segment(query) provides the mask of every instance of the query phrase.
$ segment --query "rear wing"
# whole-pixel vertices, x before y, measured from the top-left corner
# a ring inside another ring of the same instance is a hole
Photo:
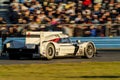
[[[36,31],[32,32],[34,31],[27,31],[26,34],[26,38],[25,43],[28,44],[37,44],[41,42],[39,41],[46,41],[59,37],[54,35],[61,34],[63,32],[50,32]],[[55,36],[52,36],[53,35]]]

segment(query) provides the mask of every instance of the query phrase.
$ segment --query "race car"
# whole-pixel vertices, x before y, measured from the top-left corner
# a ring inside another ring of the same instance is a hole
[[[88,58],[92,58],[95,54],[96,52],[96,48],[94,43],[90,41],[84,42],[79,41],[81,40],[76,40],[76,42],[72,42],[69,36],[65,34],[64,34],[61,32],[44,32],[38,31],[34,32],[36,31],[27,31],[26,34],[25,42],[23,42],[16,40],[9,40],[4,42],[4,50],[7,54],[8,53],[10,59],[19,59],[24,56],[32,58],[37,57],[43,57],[49,60],[50,59],[52,59],[56,57],[63,56],[79,56]]]

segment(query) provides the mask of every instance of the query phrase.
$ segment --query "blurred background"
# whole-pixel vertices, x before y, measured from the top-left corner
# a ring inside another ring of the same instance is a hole
[[[0,0],[0,38],[4,34],[9,37],[21,37],[25,36],[25,32],[29,30],[32,31],[61,31],[66,34],[67,34],[72,37],[113,37],[120,36],[120,0]]]

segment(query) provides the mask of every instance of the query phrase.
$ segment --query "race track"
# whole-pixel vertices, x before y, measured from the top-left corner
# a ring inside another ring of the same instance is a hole
[[[107,62],[111,61],[109,62],[114,61],[120,61],[120,51],[103,51],[101,52],[100,50],[99,54],[98,54],[94,57],[91,59],[84,59],[80,57],[62,57],[56,58],[52,60],[37,59],[36,61],[35,59],[33,60],[23,59],[19,60],[9,60],[9,58],[7,57],[0,57],[0,65],[5,65],[8,64],[6,65],[15,64],[43,64],[58,63],[70,63],[75,62],[73,63],[78,62],[80,62],[78,63],[87,61],[98,62]]]

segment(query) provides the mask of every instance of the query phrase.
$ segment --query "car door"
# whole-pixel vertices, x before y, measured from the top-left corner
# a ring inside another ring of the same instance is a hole
[[[70,55],[74,53],[75,47],[71,42],[69,39],[70,38],[61,38],[59,43],[60,49],[60,55]]]

